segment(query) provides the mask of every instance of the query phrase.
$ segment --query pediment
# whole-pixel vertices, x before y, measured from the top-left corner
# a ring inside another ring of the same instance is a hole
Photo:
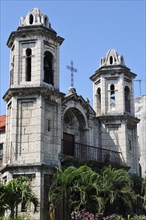
[[[85,100],[82,96],[78,95],[76,94],[78,93],[73,93],[75,94],[67,95],[65,96],[62,101],[62,107],[64,106],[65,108],[70,107],[80,108],[85,109],[83,110],[89,113],[87,114],[90,114],[94,116],[96,115],[95,111],[94,110],[91,105],[90,106],[89,100]]]

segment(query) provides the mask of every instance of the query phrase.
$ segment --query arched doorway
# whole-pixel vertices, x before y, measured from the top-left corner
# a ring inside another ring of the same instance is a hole
[[[81,155],[86,154],[83,147],[81,146],[87,144],[87,132],[85,128],[86,128],[86,122],[84,116],[81,111],[76,108],[72,108],[74,107],[70,108],[65,112],[63,119],[63,132],[62,149],[62,153],[65,155],[73,156],[77,157],[81,157]]]

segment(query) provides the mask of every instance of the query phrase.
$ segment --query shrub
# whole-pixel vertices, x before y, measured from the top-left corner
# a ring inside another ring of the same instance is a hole
[[[140,216],[136,215],[133,217],[129,219],[132,220],[146,220],[146,216],[142,215],[138,215]]]
[[[13,220],[32,220],[30,218],[24,215],[22,216],[18,216]],[[0,220],[12,220],[12,218],[11,218],[7,217],[9,218],[5,217],[0,217]]]

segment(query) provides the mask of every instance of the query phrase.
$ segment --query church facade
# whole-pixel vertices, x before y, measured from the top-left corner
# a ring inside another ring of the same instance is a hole
[[[139,154],[137,142],[137,124],[139,121],[135,116],[134,108],[133,79],[137,76],[125,65],[123,56],[120,56],[114,49],[110,49],[100,61],[100,66],[90,78],[93,83],[93,108],[90,104],[89,101],[78,95],[74,87],[70,87],[67,94],[61,93],[59,82],[60,77],[59,64],[59,49],[64,40],[52,28],[48,17],[42,13],[39,9],[35,8],[28,13],[26,17],[21,17],[18,29],[10,34],[7,45],[10,49],[10,85],[3,97],[7,106],[6,119],[5,123],[5,116],[1,116],[3,123],[0,132],[0,166],[1,178],[4,183],[11,179],[21,175],[28,175],[31,179],[33,190],[39,199],[40,203],[39,211],[31,216],[35,219],[48,220],[48,199],[49,183],[57,166],[66,166],[68,163],[76,161],[82,164],[94,164],[94,166],[102,167],[108,165],[119,168],[123,167],[133,173],[139,174]]]

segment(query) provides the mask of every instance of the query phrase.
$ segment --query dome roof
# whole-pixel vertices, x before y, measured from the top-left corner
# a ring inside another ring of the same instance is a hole
[[[100,66],[104,66],[115,65],[121,65],[125,66],[124,60],[123,56],[119,55],[115,49],[110,49],[102,59],[101,57],[101,61]]]
[[[42,25],[49,28],[52,26],[50,25],[48,17],[41,12],[38,8],[32,8],[34,9],[30,10],[26,16],[27,17],[21,17],[20,20],[20,26],[27,26]]]

